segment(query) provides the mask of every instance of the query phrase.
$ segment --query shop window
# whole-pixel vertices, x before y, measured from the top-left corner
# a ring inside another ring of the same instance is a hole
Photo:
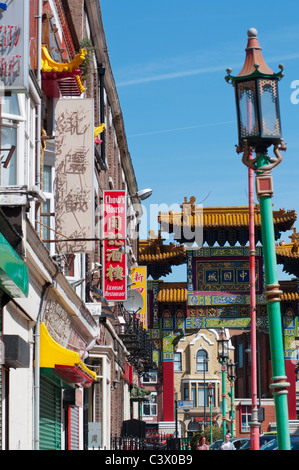
[[[241,432],[247,433],[250,432],[251,413],[251,406],[243,405],[241,407]]]

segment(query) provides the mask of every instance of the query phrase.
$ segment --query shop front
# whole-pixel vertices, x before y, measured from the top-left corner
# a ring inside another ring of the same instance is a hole
[[[52,338],[45,324],[41,322],[40,329],[40,410],[39,433],[39,446],[40,450],[78,450],[82,448],[83,421],[83,389],[88,388],[97,380],[97,375],[82,362],[78,353],[62,346]]]
[[[3,448],[2,436],[6,434],[3,432],[3,427],[6,428],[6,406],[7,400],[5,400],[8,395],[7,384],[7,374],[10,367],[16,368],[23,367],[28,367],[29,355],[29,345],[18,335],[4,335],[3,324],[3,310],[6,304],[13,298],[28,297],[29,282],[28,271],[24,262],[14,249],[12,245],[16,246],[21,238],[17,235],[1,212],[0,215],[1,228],[0,239],[0,338],[1,342],[0,353],[0,411],[1,415],[0,424],[0,448]]]

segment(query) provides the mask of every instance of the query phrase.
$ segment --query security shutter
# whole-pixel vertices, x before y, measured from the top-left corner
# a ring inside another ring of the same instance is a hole
[[[69,434],[68,439],[68,449],[71,450],[79,450],[79,408],[77,407],[69,407],[68,410],[68,430]]]
[[[61,450],[61,389],[48,381],[45,378],[41,377],[40,386],[40,450]]]

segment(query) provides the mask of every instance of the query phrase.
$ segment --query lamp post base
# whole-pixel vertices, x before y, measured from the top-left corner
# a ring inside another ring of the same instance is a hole
[[[253,408],[252,413],[252,420],[250,423],[250,446],[251,450],[259,450],[260,448],[260,440],[259,442],[261,424],[258,420],[258,410]]]

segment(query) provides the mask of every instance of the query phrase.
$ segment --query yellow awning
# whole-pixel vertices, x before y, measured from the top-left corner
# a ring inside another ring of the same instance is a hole
[[[97,374],[91,370],[82,362],[78,353],[65,348],[56,342],[50,335],[44,323],[41,323],[40,328],[40,368],[49,368],[57,370],[60,375],[64,375],[69,381],[85,387],[90,385],[92,382],[97,380]]]

